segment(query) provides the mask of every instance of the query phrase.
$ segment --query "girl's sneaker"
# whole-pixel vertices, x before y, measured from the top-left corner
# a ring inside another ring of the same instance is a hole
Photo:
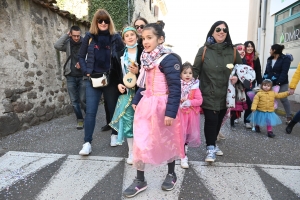
[[[267,135],[269,136],[267,137],[274,138],[275,136],[275,135],[272,131],[268,131]]]
[[[133,183],[123,192],[123,195],[126,197],[133,197],[139,193],[145,190],[146,190],[147,186],[147,182],[146,181],[142,181],[137,179],[134,179]]]
[[[132,152],[129,152],[128,155],[127,161],[126,159],[127,164],[132,165],[133,163],[133,157]]]
[[[177,182],[177,178],[175,173],[173,174],[167,174],[167,175],[161,187],[162,189],[163,190],[168,191],[173,190]]]
[[[188,162],[188,158],[186,155],[185,158],[181,159],[181,167],[184,169],[188,169],[189,167]]]
[[[214,162],[216,158],[215,147],[216,146],[211,145],[209,146],[207,146],[207,148],[205,162]]]

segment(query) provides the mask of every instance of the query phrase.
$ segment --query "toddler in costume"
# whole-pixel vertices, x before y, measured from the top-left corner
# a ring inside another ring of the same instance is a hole
[[[278,117],[274,111],[274,104],[275,98],[284,98],[290,95],[288,91],[279,93],[275,93],[272,89],[272,82],[270,79],[266,79],[262,82],[261,87],[261,89],[255,96],[253,100],[251,109],[252,111],[251,115],[249,115],[248,120],[255,124],[255,130],[256,132],[260,132],[260,126],[267,126],[267,135],[272,138],[276,136],[275,135],[272,131],[272,126],[274,126],[282,123],[280,118]]]
[[[191,147],[200,147],[200,107],[203,101],[201,92],[199,88],[199,80],[193,78],[192,65],[188,62],[184,62],[181,72],[181,100],[180,109],[179,114],[180,112],[181,125],[183,129],[183,133],[185,141],[185,157],[181,159],[181,167],[185,169],[189,167],[188,163],[187,150],[187,145]]]
[[[123,80],[124,76],[129,73],[133,75],[137,76],[139,70],[137,66],[140,61],[139,59],[141,54],[141,51],[137,44],[138,36],[136,29],[132,27],[125,27],[122,32],[122,39],[126,45],[125,49],[119,52],[115,66],[119,66],[118,70],[120,70],[118,74],[122,74],[122,77],[119,77],[118,89],[121,94],[118,99],[118,100],[112,120],[109,125],[118,132],[117,144],[120,145],[124,142],[124,138],[127,138],[128,149],[129,149],[127,161],[128,164],[132,164],[133,160],[132,156],[133,136],[133,123],[134,111],[131,105],[131,102],[135,94],[136,87],[130,88],[126,87]]]
[[[184,144],[182,132],[181,133],[180,117],[178,113],[180,103],[181,91],[180,77],[181,59],[176,55],[162,45],[165,39],[165,35],[161,24],[152,23],[146,25],[142,32],[142,36],[144,49],[141,56],[141,69],[137,84],[140,88],[137,92],[131,104],[135,110],[133,126],[134,139],[133,144],[133,165],[137,170],[137,175],[133,182],[122,194],[126,197],[132,197],[143,191],[147,188],[147,181],[145,180],[144,173],[151,166],[157,166],[163,164],[168,164],[168,172],[164,181],[161,186],[162,190],[169,191],[175,188],[177,180],[175,172],[175,160],[184,157]]]

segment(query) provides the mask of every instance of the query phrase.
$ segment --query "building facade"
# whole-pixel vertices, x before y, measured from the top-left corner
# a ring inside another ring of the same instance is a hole
[[[284,54],[288,53],[293,55],[294,59],[291,65],[289,72],[289,80],[291,79],[297,67],[300,62],[300,15],[300,0],[250,0],[249,11],[248,34],[248,40],[253,40],[256,46],[256,50],[260,53],[260,58],[262,66],[262,73],[264,73],[267,59],[270,55],[270,49],[273,44],[280,44],[286,46],[283,52]],[[289,97],[290,99],[295,101],[300,102],[300,87],[299,85],[295,92],[295,95]]]

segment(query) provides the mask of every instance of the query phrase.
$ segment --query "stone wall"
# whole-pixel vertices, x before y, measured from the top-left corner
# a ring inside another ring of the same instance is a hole
[[[135,20],[138,16],[140,16],[144,18],[150,23],[156,22],[158,19],[158,17],[153,15],[155,14],[154,13],[152,9],[151,11],[150,8],[150,1],[153,1],[151,0],[138,0],[133,2],[135,2],[135,10],[133,14],[132,25]],[[152,3],[152,8],[153,10],[154,4],[154,3]]]
[[[66,59],[65,53],[58,52],[54,49],[53,45],[62,34],[67,32],[69,28],[76,23],[75,20],[68,19],[59,15],[53,11],[29,0],[0,0],[0,44],[1,49],[0,54],[0,78],[1,82],[0,89],[0,137],[2,137],[33,125],[73,112],[73,108],[70,104],[66,86],[66,81],[63,75],[62,67]],[[83,33],[87,32],[88,28],[79,23]]]

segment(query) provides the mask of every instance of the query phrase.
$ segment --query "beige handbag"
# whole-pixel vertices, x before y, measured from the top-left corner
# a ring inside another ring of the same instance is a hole
[[[133,88],[136,84],[137,79],[135,74],[134,74],[129,71],[123,78],[124,85],[128,88]]]

